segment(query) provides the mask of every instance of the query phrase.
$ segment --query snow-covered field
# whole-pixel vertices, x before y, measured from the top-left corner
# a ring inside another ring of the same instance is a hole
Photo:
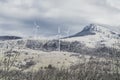
[[[90,35],[82,37],[83,36],[79,37],[74,37],[70,38],[62,39],[62,41],[67,41],[72,42],[77,41],[82,43],[86,45],[87,47],[94,48],[97,46],[101,45],[105,46],[104,45],[109,47],[113,47],[113,45],[119,43],[120,41],[120,40],[119,40],[115,38],[110,38],[106,37],[103,35],[99,33],[95,34],[97,35]],[[117,47],[117,46],[116,45],[116,47]]]
[[[73,65],[80,63],[85,63],[86,61],[90,61],[88,60],[92,57],[88,55],[81,55],[77,53],[63,52],[61,51],[60,53],[59,51],[45,52],[39,50],[35,50],[29,49],[25,48],[27,49],[12,49],[12,51],[16,51],[20,53],[16,58],[14,64],[11,69],[14,70],[14,69],[17,70],[21,70],[20,66],[24,66],[27,65],[27,62],[31,62],[31,61],[35,63],[34,65],[30,65],[30,67],[23,70],[26,70],[24,71],[38,70],[42,68],[42,69],[49,66],[50,65],[54,66],[52,67],[61,68],[68,68]],[[4,60],[4,54],[0,54],[0,56],[1,62],[3,58]],[[5,49],[3,49],[5,50],[1,49],[1,53],[3,53],[7,51],[10,51]],[[104,61],[106,60],[103,58],[98,58],[100,59]]]
[[[47,65],[52,65],[52,66],[60,68],[61,67],[65,67],[63,68],[70,67],[72,65],[76,64],[78,61],[78,55],[77,57],[75,56],[70,56],[76,53],[61,52],[57,51],[49,52],[45,52],[36,50],[26,49],[13,49],[13,51],[16,51],[20,53],[20,55],[16,57],[15,67],[12,69],[18,69],[19,65],[25,65],[27,61],[28,62],[31,61],[35,62],[35,65],[34,65],[27,70],[32,69],[39,69],[43,67],[43,68],[49,66]],[[2,54],[0,54],[0,59],[3,59],[4,58],[4,54]],[[6,52],[4,51],[6,50],[2,51],[1,49],[2,53]]]

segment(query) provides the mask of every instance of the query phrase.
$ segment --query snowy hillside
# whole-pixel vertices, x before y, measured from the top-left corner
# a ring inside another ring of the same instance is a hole
[[[107,46],[111,47],[115,45],[117,46],[117,44],[119,41],[120,36],[119,35],[117,32],[114,32],[111,30],[102,25],[96,24],[91,24],[87,26],[82,30],[82,31],[74,35],[70,36],[67,38],[63,39],[63,41],[71,41],[69,42],[77,41],[81,42],[85,44],[87,44],[85,45],[89,47],[102,46]]]
[[[60,49],[61,51],[72,52],[78,53],[89,54],[90,50],[92,54],[97,52],[97,49],[101,48],[100,50],[106,47],[109,48],[113,48],[113,47],[117,49],[120,48],[119,39],[120,38],[118,33],[117,32],[113,32],[113,31],[107,28],[102,25],[95,24],[91,24],[87,26],[82,30],[82,31],[74,35],[70,36],[69,37],[60,39],[60,43],[58,39],[39,39],[41,38],[37,39],[24,39],[12,40],[8,40],[0,41],[0,48],[5,49],[27,49],[43,51],[47,52],[50,51],[48,52],[54,51],[58,51],[60,47]]]

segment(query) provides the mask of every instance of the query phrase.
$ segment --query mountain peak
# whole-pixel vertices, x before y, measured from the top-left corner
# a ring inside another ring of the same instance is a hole
[[[69,37],[73,37],[83,36],[90,35],[94,35],[98,33],[99,34],[106,35],[104,36],[113,35],[119,35],[115,32],[114,32],[108,28],[104,25],[98,24],[91,24],[87,25],[86,27],[84,27],[82,31],[72,36]]]
[[[106,28],[102,25],[98,24],[89,24],[89,25],[85,27],[82,31],[83,33],[84,31],[93,33],[98,32],[103,33],[111,31],[110,30]]]

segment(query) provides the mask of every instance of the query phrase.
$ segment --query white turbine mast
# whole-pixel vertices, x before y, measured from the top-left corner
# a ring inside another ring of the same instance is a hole
[[[62,28],[58,27],[58,51],[61,52],[61,39],[60,41],[61,35],[61,29]]]

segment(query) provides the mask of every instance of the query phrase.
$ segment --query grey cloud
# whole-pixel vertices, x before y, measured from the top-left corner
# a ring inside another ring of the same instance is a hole
[[[71,30],[71,34],[75,33],[79,31],[86,25],[90,23],[94,23],[107,24],[114,26],[116,26],[120,25],[119,23],[120,19],[120,13],[118,4],[117,6],[113,5],[114,4],[116,4],[116,2],[120,2],[119,0],[112,1],[113,0],[0,0],[0,34],[2,35],[7,34],[18,35],[24,36],[22,35],[29,36],[34,35],[34,26],[35,28],[34,22],[36,22],[40,27],[39,35],[53,35],[57,34],[57,27],[59,26],[61,27],[63,32],[68,28],[72,29]],[[114,3],[111,4],[111,2],[112,2]],[[18,31],[18,34],[17,33]]]

